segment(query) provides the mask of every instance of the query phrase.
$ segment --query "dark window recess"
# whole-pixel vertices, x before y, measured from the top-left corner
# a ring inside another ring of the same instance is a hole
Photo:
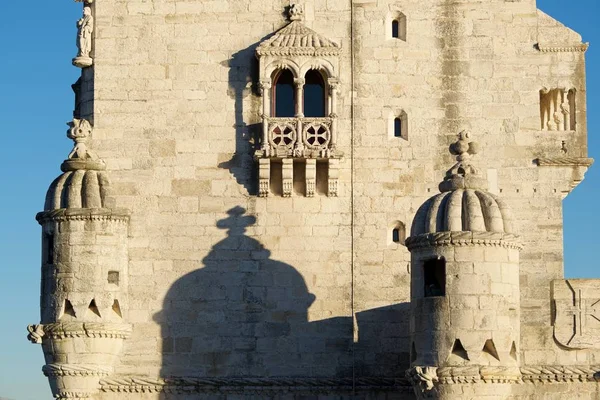
[[[398,228],[394,228],[392,234],[392,238],[393,242],[398,243],[400,243],[401,239],[400,238],[400,229]]]
[[[402,137],[402,120],[399,118],[395,118],[394,121],[394,136],[400,138]]]
[[[398,20],[393,20],[392,23],[392,37],[395,38],[399,38],[400,36],[400,24]]]
[[[295,117],[295,99],[294,78],[292,72],[286,69],[279,72],[275,79],[273,102],[273,117]]]
[[[49,234],[45,236],[44,244],[45,244],[44,254],[45,256],[44,262],[47,264],[53,264],[54,262],[54,236],[53,234]]]
[[[304,96],[304,113],[305,117],[325,117],[326,109],[326,96],[325,83],[322,74],[316,70],[311,70],[305,75]]]
[[[425,262],[423,267],[424,275],[424,296],[428,297],[445,296],[446,278],[446,264],[445,259],[439,259],[429,260]]]

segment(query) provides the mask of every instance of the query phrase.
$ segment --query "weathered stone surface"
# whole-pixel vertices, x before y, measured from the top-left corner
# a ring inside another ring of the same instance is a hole
[[[404,373],[425,349],[445,366],[421,365],[408,376],[418,387],[444,383],[439,396],[449,399],[596,399],[599,349],[567,350],[552,337],[551,281],[563,278],[562,199],[581,182],[588,167],[585,93],[585,45],[579,35],[536,9],[535,1],[251,0],[186,1],[80,0],[86,10],[78,31],[80,79],[73,88],[76,94],[73,127],[94,126],[87,143],[81,138],[38,219],[43,226],[42,321],[30,329],[30,338],[49,349],[57,338],[46,335],[48,323],[131,323],[131,335],[120,352],[104,337],[67,340],[51,374],[96,366],[85,382],[63,379],[58,396],[96,400],[294,398],[322,396],[340,398],[415,398]],[[414,216],[452,164],[447,149],[459,131],[472,131],[480,143],[482,175],[473,181],[460,176],[470,166],[457,164],[443,187],[462,190],[447,209],[440,198],[439,216]],[[443,300],[416,299],[411,306],[411,293],[424,292],[424,277],[415,273],[408,247],[418,259],[446,259],[448,293]],[[294,73],[289,88],[297,100],[291,117],[272,116],[276,76],[286,68]],[[326,111],[321,118],[305,115],[310,70],[322,73]],[[395,240],[394,228],[410,226],[421,217],[437,228],[415,240]],[[411,331],[419,333],[414,354]],[[510,207],[512,219],[502,212]]]

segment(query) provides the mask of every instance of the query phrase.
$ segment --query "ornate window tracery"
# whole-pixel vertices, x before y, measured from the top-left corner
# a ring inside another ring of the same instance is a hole
[[[340,46],[303,25],[303,7],[295,3],[290,9],[290,23],[258,46],[256,51],[260,67],[260,86],[263,99],[263,130],[260,147],[254,155],[259,162],[259,196],[268,196],[273,186],[282,187],[282,196],[291,197],[293,186],[306,188],[304,194],[308,197],[314,196],[317,177],[316,161],[327,166],[328,196],[337,196],[338,160],[342,155],[337,149],[337,108],[339,57],[341,50]],[[272,164],[274,169],[282,165],[281,178],[270,173]],[[294,185],[294,177],[303,177],[302,185]],[[294,173],[294,168],[304,168],[304,173]],[[274,185],[271,179],[283,180]]]

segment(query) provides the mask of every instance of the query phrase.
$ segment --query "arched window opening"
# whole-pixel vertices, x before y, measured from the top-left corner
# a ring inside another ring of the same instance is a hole
[[[407,41],[407,21],[406,16],[402,13],[397,13],[396,15],[390,16],[388,20],[387,31],[387,37],[393,39],[399,39],[403,41]]]
[[[405,230],[405,226],[402,222],[398,221],[395,221],[391,226],[391,242],[404,245],[406,236]]]
[[[401,118],[395,118],[394,121],[394,137],[401,138],[402,136],[402,122]]]
[[[325,82],[322,74],[316,70],[309,70],[305,77],[304,94],[304,117],[326,117],[326,93]]]
[[[406,112],[402,110],[399,110],[395,112],[390,112],[389,119],[389,138],[400,138],[408,141],[408,116]]]
[[[273,117],[295,117],[295,100],[294,77],[291,71],[287,69],[285,69],[278,72],[274,78],[273,93]]]

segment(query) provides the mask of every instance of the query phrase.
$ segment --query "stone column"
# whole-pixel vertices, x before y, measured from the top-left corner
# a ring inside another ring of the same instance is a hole
[[[262,115],[263,128],[262,137],[262,148],[265,149],[268,145],[268,119],[271,115],[271,81],[260,81],[260,91],[263,100],[262,105],[263,106]]]
[[[329,111],[329,115],[332,120],[331,127],[331,135],[330,148],[335,149],[337,142],[337,98],[339,83],[337,80],[330,80],[330,87],[331,107]]]
[[[296,78],[294,81],[296,92],[296,110],[295,108],[297,118],[302,118],[304,117],[303,108],[304,104],[303,103],[303,90],[305,83],[305,79],[303,78]]]
[[[289,158],[284,158],[282,161],[282,177],[283,197],[291,197],[292,192],[293,188],[293,159]]]
[[[307,159],[306,162],[306,178],[305,176],[306,182],[306,197],[314,197],[315,192],[316,180],[316,159]]]

